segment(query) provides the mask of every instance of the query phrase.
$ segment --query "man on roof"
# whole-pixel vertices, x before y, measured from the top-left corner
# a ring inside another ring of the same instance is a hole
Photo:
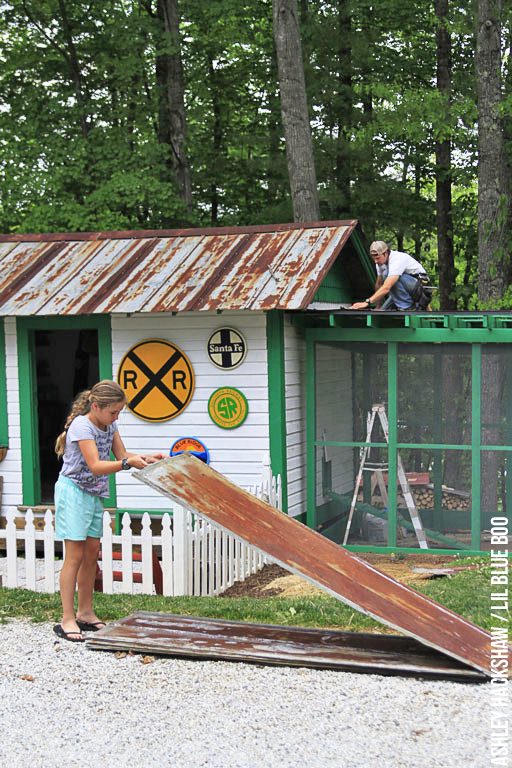
[[[354,303],[350,308],[356,310],[377,308],[381,310],[426,310],[432,296],[432,290],[428,285],[429,281],[423,266],[415,259],[407,253],[391,250],[385,241],[374,241],[370,247],[370,255],[376,265],[377,275],[375,289],[371,296],[363,301]]]

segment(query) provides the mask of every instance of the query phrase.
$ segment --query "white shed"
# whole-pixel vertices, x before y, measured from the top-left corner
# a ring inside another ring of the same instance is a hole
[[[211,466],[244,488],[259,481],[263,457],[269,454],[273,473],[282,475],[285,510],[295,516],[304,514],[306,495],[305,394],[306,379],[304,333],[296,318],[365,295],[374,278],[356,221],[317,223],[192,230],[0,236],[0,441],[6,450],[0,469],[3,485],[2,511],[51,504],[59,465],[52,448],[76,393],[102,378],[117,379],[127,392],[129,405],[120,417],[119,428],[128,451],[168,451],[178,438],[195,437],[209,450]],[[114,476],[107,506],[124,510],[162,509],[166,500],[124,473]],[[339,393],[350,392],[350,369],[333,360],[338,368],[329,380],[329,358],[322,366],[325,385],[324,418],[328,421],[329,403],[339,402]],[[233,409],[248,410],[232,423],[224,423],[214,408],[218,390],[235,391]],[[167,368],[151,361],[151,348],[143,342],[168,345],[170,360]],[[184,363],[188,368],[165,382],[165,373]],[[146,400],[134,401],[145,386]]]

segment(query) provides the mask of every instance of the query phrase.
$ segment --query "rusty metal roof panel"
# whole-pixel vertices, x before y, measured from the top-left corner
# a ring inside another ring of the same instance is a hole
[[[218,659],[357,672],[367,672],[384,674],[417,675],[472,682],[482,682],[488,679],[485,675],[446,656],[405,637],[263,624],[140,611],[110,624],[87,639],[87,646],[95,650],[116,650],[207,659]]]
[[[37,272],[30,278],[26,280],[13,296],[2,304],[2,312],[7,315],[33,315],[45,312],[45,306],[51,304],[54,296],[57,303],[60,292],[65,290],[66,284],[82,271],[89,260],[94,256],[97,251],[105,246],[105,242],[97,241],[83,243],[64,243],[58,258],[52,258]],[[44,250],[48,251],[48,243]]]
[[[0,260],[12,250],[17,247],[17,243],[15,242],[0,242]]]
[[[10,248],[3,251],[0,257],[0,300],[2,308],[5,301],[11,298],[22,287],[26,281],[26,275],[31,266],[38,261],[41,256],[52,247],[52,244],[46,243],[38,243],[30,242],[16,244],[14,248]]]
[[[95,233],[24,236],[0,236],[0,315],[73,315],[95,313],[169,312],[282,308],[297,309],[306,308],[315,291],[358,222],[350,221],[237,228],[116,233]]]
[[[208,297],[205,304],[205,309],[228,309],[234,301],[239,302],[241,307],[256,309],[257,298],[270,279],[276,284],[276,280],[272,277],[280,262],[287,259],[292,249],[301,238],[301,230],[293,230],[288,232],[270,233],[262,233],[247,238],[244,249],[239,252],[237,260],[233,259],[224,264],[222,278],[211,285]]]
[[[332,228],[312,228],[279,233],[265,233],[252,236],[237,260],[229,263],[229,270],[213,285],[203,309],[230,309],[234,301],[238,302],[241,308],[249,308],[253,310],[263,310],[277,308],[298,309],[305,307],[326,273],[334,255],[350,235],[351,230],[349,226],[337,228],[333,233]]]
[[[110,285],[118,270],[121,270],[141,242],[136,240],[113,240],[100,242],[101,246],[96,252],[94,257],[85,263],[79,271],[75,271],[70,263],[66,265],[69,279],[62,286],[59,292],[41,309],[40,313],[49,315],[62,314],[76,315],[94,313],[96,305],[109,295]],[[91,243],[82,243],[80,249],[90,247]]]
[[[204,309],[211,287],[222,278],[224,265],[232,259],[236,259],[241,247],[247,236],[243,234],[225,234],[227,235],[206,236],[202,241],[199,247],[191,254],[191,258],[187,259],[180,264],[180,253],[177,254],[177,268],[168,285],[163,285],[161,290],[153,296],[144,310],[149,312],[192,311]]]
[[[390,627],[489,675],[490,671],[490,634],[425,596],[385,574],[352,553],[236,486],[219,473],[191,455],[183,454],[159,462],[136,473],[137,478],[156,490],[262,551],[284,567],[303,576],[335,597]]]
[[[114,290],[96,307],[96,311],[104,313],[120,311],[119,306],[126,313],[149,311],[158,303],[158,296],[180,282],[179,272],[186,268],[187,264],[193,263],[197,251],[204,238],[199,236],[184,238],[161,238],[155,242],[154,246],[148,254]]]
[[[276,309],[300,309],[308,306],[321,282],[325,276],[336,255],[347,241],[352,231],[350,227],[340,228],[334,233],[326,229],[318,231],[318,236],[311,242],[309,230],[303,235],[309,239],[309,249],[307,245],[297,256],[294,261],[292,257],[286,264],[286,269],[282,282],[285,290],[281,293]],[[261,302],[261,309],[267,309],[266,302]]]

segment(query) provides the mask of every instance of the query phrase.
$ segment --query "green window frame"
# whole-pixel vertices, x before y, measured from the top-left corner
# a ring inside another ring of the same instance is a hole
[[[281,475],[281,486],[283,511],[287,512],[288,507],[287,492],[287,460],[286,427],[285,376],[284,312],[277,310],[266,312],[267,361],[268,400],[269,404],[269,443],[271,466],[273,476]]]
[[[0,447],[8,447],[9,443],[9,427],[8,422],[7,399],[6,361],[5,332],[5,321],[0,322]]]

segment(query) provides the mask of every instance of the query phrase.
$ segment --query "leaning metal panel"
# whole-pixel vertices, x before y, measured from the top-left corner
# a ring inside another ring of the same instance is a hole
[[[420,642],[490,675],[490,634],[427,597],[400,583],[341,547],[231,483],[222,475],[190,455],[182,455],[156,463],[135,474],[138,478],[159,492],[257,548],[289,570],[301,575],[337,598],[388,626],[414,638]]]

